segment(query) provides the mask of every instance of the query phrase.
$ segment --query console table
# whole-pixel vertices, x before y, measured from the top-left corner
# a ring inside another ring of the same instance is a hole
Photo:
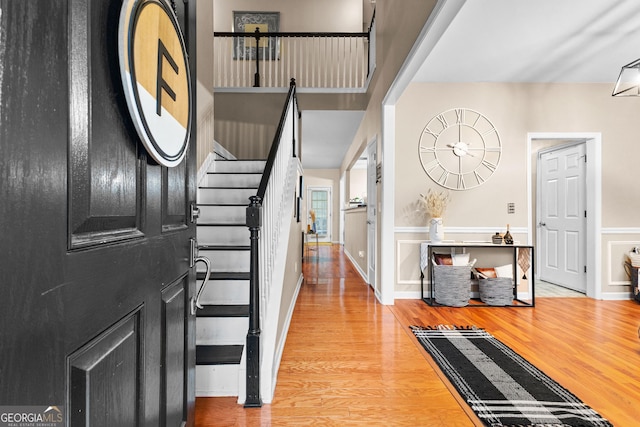
[[[439,243],[423,242],[420,247],[421,291],[421,297],[424,302],[432,306],[441,306],[435,301],[434,292],[434,283],[433,270],[431,262],[435,251],[439,251],[448,250],[452,253],[464,253],[468,250],[496,249],[503,251],[510,251],[512,254],[513,278],[514,283],[513,294],[513,303],[507,307],[535,307],[535,255],[533,246],[516,244],[511,245],[503,244],[493,244],[489,242],[443,242]],[[518,273],[518,256],[529,257],[528,262],[529,268],[521,268],[523,274],[527,275],[531,285],[531,290],[530,301],[519,299],[517,295],[518,284],[520,279]],[[470,298],[469,307],[486,307],[488,305],[478,300]],[[424,284],[425,270],[427,270],[429,278],[429,292],[425,297]]]

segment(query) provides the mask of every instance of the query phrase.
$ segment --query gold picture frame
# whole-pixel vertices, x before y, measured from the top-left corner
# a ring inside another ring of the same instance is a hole
[[[254,60],[257,58],[261,60],[275,60],[279,59],[280,49],[279,37],[261,37],[257,44],[255,37],[234,37],[234,59],[241,60]],[[279,31],[280,12],[246,11],[233,11],[233,28],[235,33],[240,33],[255,34],[257,28],[260,33],[273,33]]]

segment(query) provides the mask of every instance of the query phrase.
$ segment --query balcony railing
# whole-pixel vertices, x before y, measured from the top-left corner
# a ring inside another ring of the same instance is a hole
[[[298,89],[304,88],[333,89],[363,89],[366,85],[367,79],[375,64],[373,58],[375,42],[371,39],[375,33],[373,23],[368,33],[309,33],[279,32],[261,33],[258,29],[253,33],[214,32],[214,88],[248,88],[252,87],[273,88],[288,88],[291,77],[295,77]]]

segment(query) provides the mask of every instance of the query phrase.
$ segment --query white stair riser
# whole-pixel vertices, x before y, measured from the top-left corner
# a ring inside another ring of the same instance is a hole
[[[219,205],[209,206],[203,205],[199,206],[200,214],[198,221],[202,223],[231,224],[245,223],[246,219],[246,211],[248,203],[246,205],[232,206],[217,206]]]
[[[234,396],[238,396],[239,384],[239,365],[201,365],[196,367],[196,397],[211,397]]]
[[[200,298],[200,302],[204,305],[224,304],[235,305],[249,304],[249,282],[245,280],[210,280]],[[198,290],[202,285],[202,280],[198,280],[196,285]]]
[[[210,245],[214,244],[219,245],[234,245],[245,246],[250,244],[250,233],[247,227],[243,226],[218,226],[214,227],[198,226],[196,231],[197,235],[198,244],[203,245]]]
[[[249,197],[254,196],[258,190],[250,188],[249,189],[229,188],[205,188],[207,187],[198,189],[199,196],[198,203],[209,204],[221,204],[225,203],[230,204],[245,204],[248,206],[250,202]]]
[[[262,173],[265,167],[266,161],[262,160],[236,160],[234,161],[217,161],[213,163],[212,168],[213,168],[212,172],[249,172]]]
[[[214,187],[253,187],[257,189],[259,186],[262,175],[261,173],[241,173],[237,174],[217,173],[209,173],[207,176],[206,185]]]
[[[246,337],[249,325],[249,321],[247,317],[198,317],[196,323],[196,345],[244,345],[246,341]]]
[[[224,271],[227,272],[246,272],[250,271],[250,251],[246,250],[238,251],[234,250],[230,251],[226,251],[214,250],[214,251],[199,249],[199,255],[208,258],[211,262],[211,270],[218,272]],[[202,263],[198,263],[197,266],[198,271],[206,271],[206,266]]]

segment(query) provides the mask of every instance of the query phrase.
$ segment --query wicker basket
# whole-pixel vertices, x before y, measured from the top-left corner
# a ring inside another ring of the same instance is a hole
[[[470,266],[465,266],[433,265],[434,293],[436,303],[449,306],[458,307],[462,307],[468,305],[471,291]]]
[[[501,277],[503,278],[479,278],[479,292],[481,301],[488,305],[497,306],[502,306],[511,305],[514,297],[513,290],[513,283],[511,278]]]

